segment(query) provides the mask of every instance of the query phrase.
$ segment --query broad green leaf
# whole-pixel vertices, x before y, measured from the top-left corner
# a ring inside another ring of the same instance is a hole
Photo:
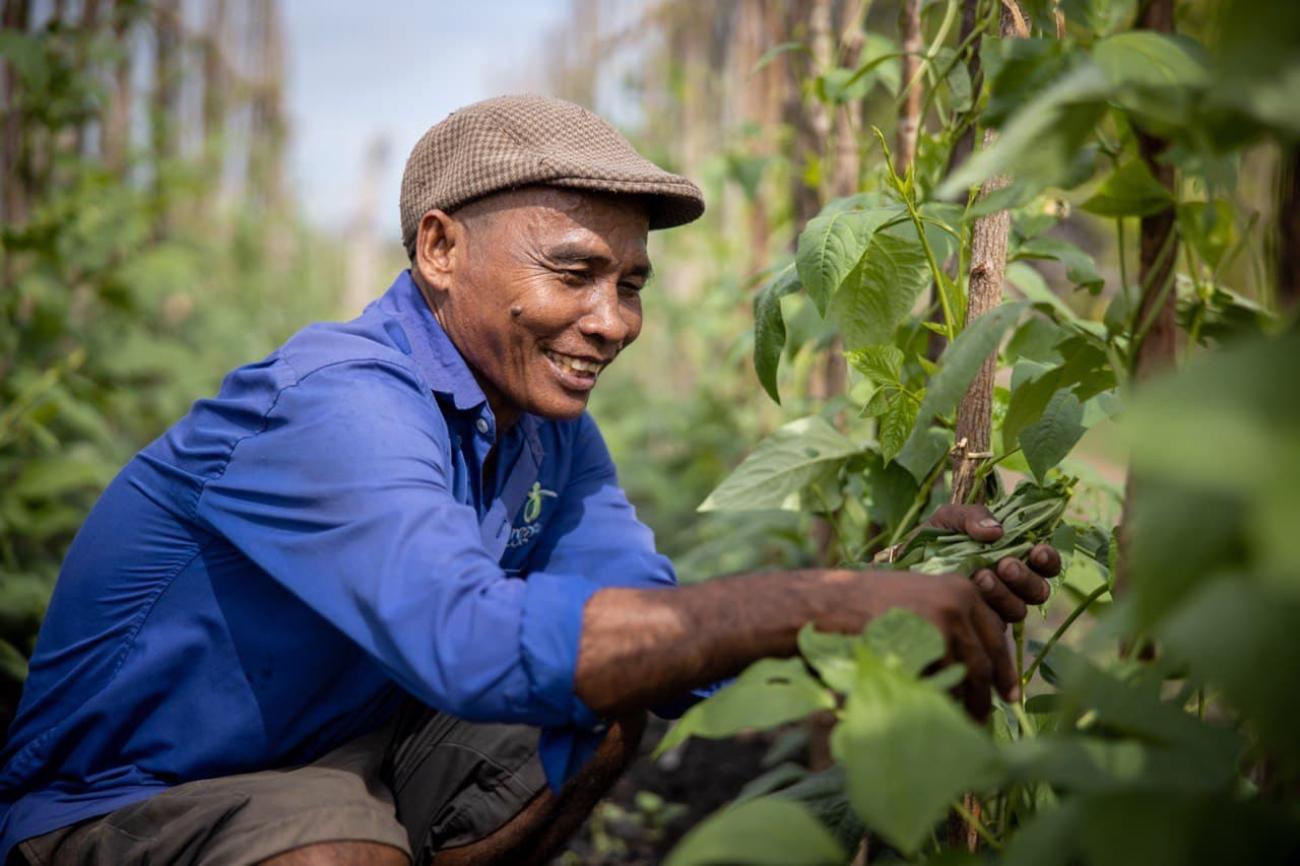
[[[835,708],[834,696],[810,675],[799,658],[763,659],[752,664],[732,683],[692,708],[670,729],[656,749],[657,756],[693,736],[716,739],[732,736],[744,730],[766,729],[801,719],[815,711]]]
[[[1187,661],[1194,675],[1201,677],[1243,714],[1265,745],[1266,753],[1287,760],[1293,769],[1300,769],[1300,741],[1295,737],[1296,719],[1300,717],[1300,654],[1277,650],[1292,646],[1300,625],[1300,599],[1294,592],[1282,591],[1234,576],[1207,585],[1160,626],[1161,644],[1176,658]]]
[[[824,315],[831,298],[858,264],[871,242],[873,236],[882,225],[900,216],[901,207],[881,207],[864,210],[839,210],[827,215],[819,215],[809,222],[799,237],[796,258],[796,265],[800,281],[820,312]]]
[[[1202,49],[1192,40],[1145,30],[1135,30],[1114,35],[1101,40],[1093,48],[1092,57],[1112,84],[1117,86],[1134,85],[1151,88],[1200,87],[1208,83],[1208,71]]]
[[[1054,38],[1033,37],[1026,39],[1006,39],[989,42],[989,50],[985,54],[985,74],[990,82],[990,97],[981,118],[983,122],[996,127],[1001,125],[1018,109],[1052,85],[1068,68],[1071,62],[1062,41]]]
[[[699,506],[700,511],[742,511],[782,508],[790,497],[839,467],[843,461],[862,449],[820,417],[813,416],[788,423],[765,440]]]
[[[828,317],[838,325],[843,336],[845,348],[851,350],[869,346],[889,343],[896,328],[910,313],[919,295],[929,284],[931,277],[924,251],[913,233],[911,240],[880,231],[874,237],[854,269],[831,298]]]
[[[868,346],[867,347],[845,353],[848,363],[868,378],[878,385],[899,384],[904,357],[902,350],[892,345]]]
[[[842,866],[848,856],[829,832],[801,806],[791,800],[770,797],[746,801],[716,813],[690,831],[670,854],[664,866],[731,866],[735,864],[751,864],[755,866]]]
[[[1001,427],[1001,433],[1004,453],[1018,447],[1020,432],[1039,420],[1052,397],[1061,386],[1061,371],[1060,367],[1044,369],[1030,362],[1023,362],[1015,366],[1010,403]]]
[[[877,437],[879,441],[882,457],[886,460],[893,460],[902,449],[915,426],[919,405],[912,397],[900,390],[895,390],[892,394],[883,411],[878,417]]]
[[[1232,782],[1231,765],[1220,765],[1209,772],[1177,749],[1130,740],[1068,735],[1060,737],[1026,738],[1003,747],[1001,754],[1013,777],[1026,782],[1045,782],[1072,792],[1112,792],[1137,790],[1179,792],[1221,790]]]
[[[828,687],[842,693],[850,691],[855,680],[857,667],[854,648],[862,640],[855,635],[822,632],[816,631],[810,622],[800,629],[798,636],[798,644],[801,655]]]
[[[1003,305],[976,319],[949,345],[940,359],[939,370],[931,379],[917,417],[917,423],[897,458],[898,462],[906,468],[919,480],[923,479],[933,464],[924,460],[933,452],[926,434],[932,419],[953,411],[985,360],[995,352],[1003,335],[1025,309],[1023,302]]]
[[[859,654],[858,679],[845,704],[840,722],[831,734],[832,753],[845,768],[849,798],[862,820],[892,845],[907,853],[914,853],[930,837],[931,829],[946,815],[950,803],[965,791],[984,787],[996,778],[996,756],[992,742],[946,696],[877,660],[869,651]]]
[[[1024,105],[1009,119],[994,144],[977,153],[943,182],[935,194],[941,200],[964,194],[968,188],[998,174],[1013,172],[1020,181],[1041,186],[1059,181],[1069,170],[1075,157],[1105,112],[1110,85],[1101,70],[1092,63],[1083,63],[1068,71],[1036,97]]]
[[[1045,363],[1059,363],[1062,359],[1056,347],[1066,336],[1067,332],[1044,317],[1034,316],[1027,319],[1015,332],[1007,343],[1005,349],[1005,358],[1010,361],[1025,359]]]
[[[781,310],[781,299],[799,289],[799,282],[795,267],[792,263],[781,270],[760,289],[754,300],[755,332],[754,349],[754,364],[757,375],[764,388],[774,401],[780,402],[776,378],[779,361],[785,345],[786,331]]]
[[[1209,569],[1252,560],[1271,573],[1300,581],[1300,505],[1300,448],[1300,400],[1296,400],[1294,383],[1300,380],[1300,336],[1293,331],[1275,339],[1260,338],[1198,357],[1184,372],[1146,386],[1126,411],[1124,430],[1137,469],[1146,478],[1161,482],[1152,493],[1163,505],[1135,511],[1135,518],[1145,529],[1134,533],[1133,564],[1146,586],[1139,597],[1149,616],[1192,588]],[[1191,517],[1189,501],[1214,510],[1216,516]],[[1179,562],[1185,573],[1162,566],[1162,560],[1188,555]],[[1186,518],[1205,525],[1192,534],[1177,524]],[[1197,560],[1189,554],[1200,546]]]
[[[1173,194],[1156,180],[1142,160],[1132,159],[1119,167],[1104,181],[1100,188],[1081,205],[1082,209],[1101,216],[1119,217],[1130,216],[1146,216],[1160,212],[1174,206]]]
[[[1024,428],[1019,434],[1018,439],[1026,458],[1038,481],[1044,483],[1047,472],[1058,464],[1067,455],[1084,433],[1082,404],[1072,391],[1062,389],[1055,392],[1044,407],[1038,420]]]
[[[1226,252],[1236,244],[1239,236],[1234,223],[1231,205],[1225,201],[1217,199],[1209,202],[1185,202],[1179,204],[1177,218],[1180,237],[1189,243],[1206,264],[1213,268],[1218,266]]]
[[[945,646],[943,637],[934,625],[913,612],[902,608],[892,608],[869,622],[864,633],[866,642],[871,651],[887,665],[908,675],[916,676],[929,665],[945,656]]]
[[[1053,259],[1065,265],[1067,278],[1077,286],[1095,294],[1103,287],[1104,281],[1098,272],[1093,257],[1072,243],[1063,239],[1049,236],[1038,236],[1021,243],[1016,251],[1015,258]]]
[[[948,106],[950,110],[960,112],[969,111],[973,103],[972,86],[969,70],[966,65],[958,59],[954,50],[945,46],[940,49],[933,62],[936,70],[948,70],[945,80],[948,88]]]

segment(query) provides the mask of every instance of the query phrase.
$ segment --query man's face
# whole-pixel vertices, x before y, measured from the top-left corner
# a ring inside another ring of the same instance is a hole
[[[522,411],[556,419],[574,418],[582,412],[603,368],[640,333],[642,318],[640,292],[651,272],[646,247],[648,224],[643,207],[634,199],[539,187],[493,196],[457,210],[445,228],[449,244],[444,268],[432,267],[421,251],[416,262],[436,314],[475,374],[502,428],[511,425]]]

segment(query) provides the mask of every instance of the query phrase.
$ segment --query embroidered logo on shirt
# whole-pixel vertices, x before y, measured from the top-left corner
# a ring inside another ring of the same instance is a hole
[[[522,514],[524,522],[522,526],[513,526],[506,546],[510,549],[519,548],[530,542],[540,534],[543,528],[541,524],[537,522],[542,513],[544,500],[548,498],[555,498],[558,494],[554,491],[543,488],[539,482],[535,482],[527,495]]]
[[[530,524],[536,521],[541,514],[544,497],[557,497],[557,492],[542,488],[540,482],[535,482],[528,494],[523,513],[525,523]]]

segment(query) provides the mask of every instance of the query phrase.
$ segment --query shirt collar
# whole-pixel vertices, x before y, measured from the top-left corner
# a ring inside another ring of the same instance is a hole
[[[480,413],[491,417],[491,410],[486,403],[486,397],[464,359],[433,314],[408,269],[401,272],[380,301],[381,306],[397,318],[410,349],[409,353],[423,377],[434,392],[448,396],[457,410],[466,411],[482,407]],[[538,432],[540,419],[524,412],[517,423],[536,459],[541,460],[542,448]]]

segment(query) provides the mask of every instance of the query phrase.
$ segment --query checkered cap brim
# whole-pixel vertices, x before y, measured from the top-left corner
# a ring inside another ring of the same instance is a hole
[[[404,171],[400,199],[403,244],[412,253],[420,219],[431,209],[449,211],[487,194],[535,184],[641,196],[649,204],[649,228],[659,230],[693,221],[705,211],[701,189],[685,178],[666,171],[640,156],[625,138],[608,123],[580,106],[554,98],[527,95],[495,97],[460,109],[429,129],[413,148]]]

